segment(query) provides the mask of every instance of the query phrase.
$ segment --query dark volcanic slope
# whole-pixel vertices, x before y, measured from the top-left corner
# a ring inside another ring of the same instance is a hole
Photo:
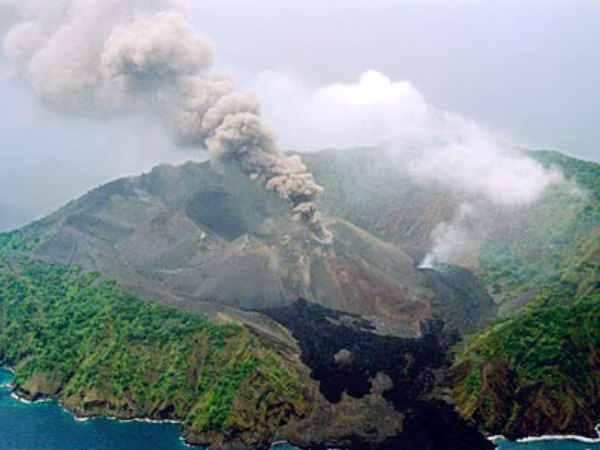
[[[397,247],[386,243],[341,219],[326,217],[326,223],[336,236],[330,245],[317,241],[300,225],[290,220],[290,205],[232,168],[223,167],[216,170],[208,164],[189,163],[180,167],[160,166],[142,177],[118,180],[96,189],[27,230],[46,237],[36,253],[42,260],[79,265],[88,270],[98,270],[106,276],[117,280],[129,289],[162,302],[204,312],[214,310],[216,305],[252,310],[288,305],[301,297],[327,307],[361,315],[372,320],[380,330],[406,336],[420,335],[420,322],[431,317],[435,294],[413,260]]]
[[[492,298],[486,290],[482,282],[469,270],[450,264],[437,264],[435,269],[421,269],[430,279],[432,288],[437,292],[437,299],[434,305],[434,317],[445,321],[445,330],[450,333],[457,333],[461,335],[469,334],[491,324],[492,320],[496,314],[496,307]]]
[[[270,309],[264,312],[289,329],[300,344],[302,361],[311,369],[311,377],[319,382],[319,390],[330,403],[318,406],[311,417],[295,426],[291,434],[291,442],[305,448],[379,448],[403,450],[448,450],[491,449],[496,447],[480,435],[475,427],[466,423],[447,401],[447,388],[444,384],[443,370],[448,367],[447,348],[440,322],[430,321],[422,324],[423,329],[422,338],[408,339],[392,336],[383,336],[372,333],[369,323],[355,316],[346,315],[300,300],[290,306]]]

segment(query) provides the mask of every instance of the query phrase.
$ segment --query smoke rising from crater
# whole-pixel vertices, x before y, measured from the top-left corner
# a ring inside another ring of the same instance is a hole
[[[213,71],[214,47],[209,39],[197,33],[189,23],[184,5],[173,0],[0,0],[0,6],[10,9],[17,19],[3,39],[3,51],[12,63],[11,72],[26,79],[42,100],[67,113],[105,115],[121,111],[150,111],[162,119],[177,145],[185,147],[206,147],[215,158],[236,161],[247,174],[259,179],[281,197],[293,201],[295,214],[318,228],[318,214],[312,200],[323,192],[298,156],[286,156],[280,151],[273,133],[262,123],[259,104],[254,96],[237,90],[231,78]]]

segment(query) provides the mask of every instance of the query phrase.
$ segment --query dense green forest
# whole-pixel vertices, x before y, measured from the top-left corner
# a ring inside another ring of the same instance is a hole
[[[464,416],[484,426],[487,431],[517,438],[532,429],[549,429],[559,432],[593,435],[597,417],[600,412],[598,373],[600,365],[600,295],[596,293],[590,296],[576,300],[572,304],[532,308],[513,317],[506,318],[483,332],[470,338],[456,358],[455,369],[458,379],[454,392],[457,404]]]
[[[280,423],[307,413],[308,392],[284,351],[264,337],[251,333],[248,328],[234,323],[214,323],[201,316],[187,313],[139,299],[123,291],[116,283],[104,279],[97,273],[82,273],[76,268],[51,265],[28,258],[23,252],[33,249],[37,243],[29,242],[20,232],[0,236],[3,242],[0,251],[0,363],[14,367],[17,390],[30,397],[50,395],[57,397],[67,408],[79,414],[106,414],[125,418],[144,417],[181,420],[185,434],[192,441],[213,442],[221,435],[248,431],[268,433],[267,417],[243,415],[248,408],[265,411],[270,408],[270,414],[280,414]]]
[[[527,302],[525,307],[514,310],[508,309],[495,325],[470,338],[457,353],[455,364],[456,386],[454,391],[456,401],[464,416],[484,426],[489,431],[515,437],[523,435],[529,429],[548,429],[556,431],[595,434],[594,428],[600,411],[600,384],[596,378],[600,367],[600,222],[600,165],[572,159],[555,152],[537,152],[536,157],[546,165],[558,165],[568,180],[575,182],[580,191],[575,194],[565,195],[564,186],[547,195],[528,218],[527,226],[540,231],[539,238],[531,235],[504,245],[492,244],[481,256],[481,268],[484,279],[502,293],[504,301],[509,302],[515,297],[533,292],[535,297]],[[545,238],[548,244],[544,247],[536,240]]]

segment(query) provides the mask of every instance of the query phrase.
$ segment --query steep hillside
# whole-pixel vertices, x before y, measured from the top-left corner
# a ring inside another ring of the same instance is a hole
[[[565,175],[565,181],[548,189],[537,201],[525,207],[505,208],[483,205],[479,214],[482,241],[478,251],[464,262],[465,268],[470,269],[485,282],[502,311],[510,312],[521,307],[560,279],[584,279],[586,275],[572,273],[575,267],[581,272],[589,272],[587,284],[593,285],[598,258],[597,238],[600,228],[600,215],[598,204],[600,197],[600,166],[595,163],[577,160],[555,152],[540,151],[525,153],[547,167],[556,167]],[[424,183],[409,176],[397,159],[383,148],[361,148],[345,151],[327,151],[305,155],[305,160],[327,191],[322,201],[326,209],[357,224],[379,237],[402,247],[417,260],[421,260],[432,248],[434,238],[432,234],[438,224],[451,222],[457,217],[464,202],[483,203],[476,196],[433,182]],[[582,285],[576,289],[578,296],[590,291]]]
[[[464,416],[485,426],[487,430],[514,438],[535,434],[572,433],[596,437],[597,418],[600,413],[600,390],[597,377],[600,365],[597,349],[600,345],[600,218],[598,203],[600,196],[600,167],[594,164],[573,160],[556,153],[540,153],[540,160],[557,163],[585,191],[568,200],[558,201],[553,207],[575,212],[569,219],[546,228],[546,251],[537,253],[537,259],[527,253],[527,244],[524,239],[519,245],[505,246],[502,253],[490,253],[492,264],[487,274],[501,288],[508,286],[506,295],[513,298],[508,311],[513,311],[524,302],[515,292],[536,292],[525,311],[510,315],[491,328],[471,338],[459,353],[455,365],[455,399]]]
[[[88,271],[98,271],[108,278],[115,279],[125,288],[142,296],[191,311],[212,314],[225,311],[243,320],[253,320],[237,310],[255,310],[288,305],[301,298],[335,309],[361,315],[375,323],[382,332],[415,337],[420,334],[420,322],[434,318],[444,319],[436,308],[436,286],[417,267],[416,261],[396,246],[386,243],[342,219],[326,216],[323,223],[335,234],[332,242],[322,242],[311,235],[306,228],[290,219],[289,204],[277,198],[257,183],[230,167],[213,168],[208,164],[189,163],[180,167],[161,166],[138,178],[122,179],[96,189],[41,221],[24,229],[23,234],[41,239],[32,256],[46,262],[74,265]],[[486,306],[478,311],[483,322],[489,321],[493,314],[491,299],[481,298]]]
[[[568,306],[562,305],[533,309],[499,323],[470,339],[458,355],[455,364],[455,381],[454,396],[461,413],[473,423],[478,423],[491,433],[504,435],[511,439],[538,434],[573,434],[596,437],[596,427],[600,413],[600,387],[597,374],[600,370],[600,291],[590,296],[574,301]]]
[[[531,207],[515,216],[510,226],[500,230],[488,244],[480,258],[479,272],[484,279],[506,304],[503,309],[510,311],[519,307],[530,298],[539,295],[543,298],[555,297],[553,300],[567,302],[590,293],[598,287],[598,264],[600,260],[600,247],[598,238],[600,234],[600,165],[574,159],[555,152],[537,152],[532,155],[544,164],[557,166],[573,184],[565,184],[550,191]]]
[[[595,427],[600,410],[600,394],[596,375],[600,369],[597,355],[600,294],[600,165],[574,159],[556,152],[539,151],[528,154],[546,166],[558,168],[565,175],[565,182],[553,187],[529,207],[500,212],[488,208],[485,239],[478,252],[468,262],[468,266],[485,284],[493,296],[503,318],[499,322],[470,338],[458,351],[453,370],[453,397],[463,416],[492,434],[503,434],[512,438],[541,434],[574,433],[596,437]],[[382,155],[382,149],[357,149],[346,153],[334,152],[307,155],[306,159],[326,188],[325,205],[343,217],[350,217],[366,229],[381,237],[403,245],[416,257],[424,255],[432,244],[431,234],[439,221],[451,221],[457,212],[456,206],[467,198],[450,190],[440,194],[434,185],[425,186],[409,177]]]
[[[254,327],[247,327],[223,314],[214,321],[142,300],[123,291],[116,283],[100,279],[97,273],[82,274],[78,269],[41,263],[13,252],[11,258],[0,261],[0,364],[14,368],[17,394],[30,400],[52,397],[58,399],[64,407],[81,417],[104,415],[127,419],[140,418],[181,421],[183,434],[188,442],[202,444],[265,447],[289,424],[309,415],[312,409],[317,388],[300,361],[295,344],[276,339]]]
[[[481,200],[441,185],[418,183],[372,149],[307,154],[308,163],[327,189],[321,205],[325,224],[335,237],[324,243],[291,219],[289,205],[231,167],[189,163],[179,167],[163,165],[140,177],[118,180],[93,190],[44,219],[15,232],[0,234],[1,361],[15,366],[19,393],[32,397],[51,394],[77,413],[181,419],[189,441],[204,443],[261,446],[282,435],[303,447],[441,448],[442,443],[431,439],[431,429],[461,430],[447,444],[454,448],[489,448],[474,427],[512,437],[555,432],[592,433],[600,395],[593,375],[598,370],[597,345],[600,216],[598,210],[600,167],[550,152],[532,153],[542,164],[558,166],[567,178],[526,208],[502,209],[483,204],[478,246],[461,265],[438,264],[431,268],[418,268],[418,262],[431,250],[437,225],[454,220],[463,202]],[[76,328],[59,317],[74,316]],[[455,404],[470,425],[455,415]],[[498,310],[503,318],[491,324]]]
[[[102,278],[97,272],[83,273],[78,268],[48,264],[27,256],[41,241],[31,241],[16,233],[0,247],[0,363],[15,369],[15,393],[32,401],[52,396],[80,417],[105,415],[122,418],[144,418],[181,421],[186,442],[220,448],[268,448],[273,441],[284,436],[301,447],[311,448],[319,442],[328,447],[386,449],[392,442],[399,449],[451,450],[457,447],[478,450],[494,447],[455,413],[435,374],[447,370],[446,347],[439,322],[426,328],[422,338],[408,339],[375,334],[371,322],[299,300],[290,307],[268,310],[267,314],[289,329],[300,344],[300,350],[284,328],[272,322],[267,329],[238,322],[236,318],[219,312],[212,320],[142,300],[123,291],[116,283]],[[445,426],[453,438],[435,439],[430,429]],[[345,352],[351,352],[348,360],[339,359]],[[352,384],[363,383],[357,390]]]

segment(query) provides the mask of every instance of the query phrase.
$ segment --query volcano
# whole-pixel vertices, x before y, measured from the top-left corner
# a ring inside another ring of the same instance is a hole
[[[34,254],[43,261],[78,266],[116,280],[127,289],[162,303],[197,312],[213,314],[224,311],[243,316],[242,312],[289,306],[300,298],[327,308],[358,315],[372,322],[379,332],[406,337],[420,337],[420,324],[433,318],[439,298],[429,276],[417,268],[417,263],[400,248],[384,242],[343,219],[325,215],[324,224],[335,235],[331,242],[323,242],[310,233],[306,227],[290,218],[289,203],[276,197],[232,166],[190,163],[178,167],[162,165],[139,177],[121,179],[97,188],[28,228],[28,232],[45,238]]]
[[[98,187],[41,220],[6,236],[3,254],[8,280],[41,270],[40,284],[46,287],[48,274],[57,274],[51,286],[60,284],[64,273],[89,274],[102,287],[103,279],[141,300],[114,300],[105,288],[97,297],[82,297],[125,302],[114,311],[131,311],[132,302],[152,301],[190,313],[208,320],[199,324],[216,335],[213,350],[201,337],[165,375],[158,367],[173,350],[144,350],[144,355],[160,357],[147,374],[146,386],[154,385],[174,370],[185,371],[179,376],[181,396],[171,398],[157,387],[153,392],[164,396],[152,404],[127,392],[115,398],[114,389],[91,386],[63,389],[75,375],[73,370],[45,381],[53,372],[44,373],[15,389],[31,400],[43,395],[58,396],[70,409],[80,415],[107,414],[125,418],[146,416],[182,420],[188,442],[202,444],[229,443],[235,446],[267,445],[283,433],[289,441],[303,448],[347,448],[350,444],[363,448],[491,448],[489,443],[457,415],[446,395],[447,352],[454,335],[469,333],[487,323],[495,314],[493,301],[470,272],[450,267],[423,270],[400,246],[387,243],[344,219],[324,213],[320,221],[333,237],[324,241],[290,213],[290,201],[278,197],[233,165],[211,162],[189,163],[180,166],[162,165],[139,177],[123,178]],[[226,432],[210,422],[198,422],[197,413],[213,414],[204,404],[221,395],[222,383],[235,383],[236,409],[225,410],[229,417],[239,416]],[[154,328],[145,334],[137,331],[127,338],[117,332],[116,342],[129,342],[121,351],[139,351],[139,345],[149,345],[161,328]],[[98,315],[82,313],[72,293],[45,300],[43,309],[65,300],[89,329]],[[427,425],[432,417],[450,430],[461,429],[456,441],[437,442]],[[106,381],[112,384],[122,369],[105,367]],[[359,431],[348,423],[348,414],[358,413]],[[150,322],[133,312],[136,330]],[[248,367],[260,364],[261,370],[236,368],[242,361]],[[81,364],[92,361],[86,348]],[[195,398],[198,406],[190,407],[185,398]],[[172,308],[158,309],[165,315],[175,314]],[[288,375],[296,378],[292,385],[286,384]],[[115,352],[116,361],[128,358]],[[181,331],[169,339],[181,339]],[[208,391],[198,382],[211,385]]]

